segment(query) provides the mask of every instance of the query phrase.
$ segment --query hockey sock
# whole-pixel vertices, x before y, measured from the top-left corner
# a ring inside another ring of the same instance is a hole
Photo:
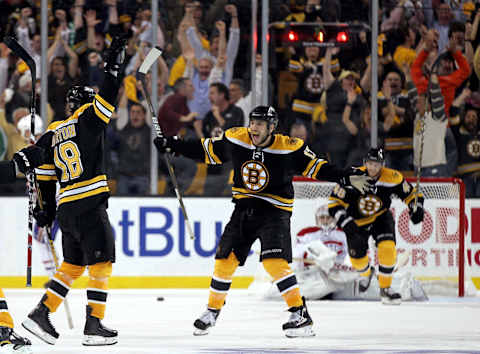
[[[363,256],[365,257],[359,258],[354,258],[350,256],[351,263],[354,269],[362,276],[368,277],[369,276],[371,271],[370,268],[369,260],[368,255]]]
[[[269,258],[262,261],[264,267],[268,274],[273,277],[275,283],[281,294],[289,307],[299,307],[303,305],[302,299],[296,277],[286,260],[278,258]]]
[[[209,308],[220,310],[224,304],[228,291],[231,285],[233,275],[235,271],[239,264],[238,260],[232,251],[226,259],[215,259],[214,273],[211,281],[208,305]]]
[[[51,312],[55,312],[60,304],[61,304],[67,295],[74,280],[75,280],[82,275],[85,269],[85,266],[81,266],[75,265],[69,263],[63,262],[60,267],[55,274],[53,278],[51,278],[46,294],[48,298],[43,302]]]
[[[379,274],[378,279],[380,288],[387,288],[391,286],[392,280],[392,275],[396,262],[396,248],[394,240],[384,240],[386,241],[381,241],[378,245]]]
[[[89,275],[89,279],[87,287],[87,294],[88,304],[92,309],[91,315],[102,320],[104,317],[108,292],[108,280],[112,273],[112,262],[103,262],[88,266]]]
[[[6,327],[13,328],[14,324],[13,325],[13,320],[10,314],[9,315],[6,299],[2,289],[0,287],[0,326]]]

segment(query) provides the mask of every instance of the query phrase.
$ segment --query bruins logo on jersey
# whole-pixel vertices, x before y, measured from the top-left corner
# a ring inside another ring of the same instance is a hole
[[[268,171],[265,166],[261,162],[257,161],[247,161],[242,165],[241,170],[241,174],[243,183],[248,190],[255,192],[259,192],[265,188],[268,184],[269,180],[269,175]]]
[[[313,94],[318,94],[322,92],[323,91],[323,87],[322,78],[320,75],[315,72],[310,75],[307,78],[305,82],[305,89],[309,92]]]
[[[480,155],[480,142],[478,139],[474,139],[469,141],[466,148],[467,150],[468,155],[469,155],[474,158],[478,158]]]
[[[381,199],[374,195],[370,194],[369,195],[363,196],[359,199],[358,204],[358,208],[362,215],[363,215],[367,217],[373,215],[379,211],[382,207],[383,203],[382,203]]]

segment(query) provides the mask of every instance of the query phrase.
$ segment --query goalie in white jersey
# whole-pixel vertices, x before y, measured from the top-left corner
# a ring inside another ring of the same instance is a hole
[[[306,227],[299,231],[293,245],[293,265],[304,296],[310,300],[326,299],[343,300],[380,300],[378,280],[373,278],[367,290],[363,292],[359,292],[359,282],[361,278],[356,270],[352,268],[348,254],[346,236],[343,230],[336,227],[335,219],[329,215],[327,204],[318,207],[315,214],[316,226]],[[408,255],[399,257],[398,267],[394,273],[392,285],[401,295],[404,300],[412,300],[419,301],[428,300],[419,282],[413,278],[405,265],[408,260]],[[268,282],[267,274],[257,275],[255,281],[250,288],[251,292],[258,294],[267,299],[280,299],[274,285],[264,286],[258,283]]]

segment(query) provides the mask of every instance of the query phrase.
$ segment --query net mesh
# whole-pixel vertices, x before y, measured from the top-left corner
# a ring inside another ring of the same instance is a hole
[[[419,187],[425,198],[424,206],[425,214],[423,223],[416,225],[411,224],[407,206],[396,198],[392,201],[391,209],[396,225],[396,239],[398,252],[409,252],[410,256],[408,264],[409,269],[416,278],[421,281],[428,294],[451,295],[458,295],[458,289],[460,261],[459,257],[460,227],[460,184],[452,182],[434,182],[422,181]],[[312,181],[294,181],[295,201],[292,219],[292,234],[296,234],[298,228],[312,223],[312,219],[307,216],[319,206],[326,202],[336,183]],[[467,281],[467,287],[472,288],[471,281]],[[466,274],[465,278],[469,277],[468,269],[464,269]],[[416,180],[409,180],[414,186]]]

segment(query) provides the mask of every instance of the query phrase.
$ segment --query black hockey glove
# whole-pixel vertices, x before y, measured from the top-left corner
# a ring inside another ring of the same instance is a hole
[[[157,137],[154,139],[154,143],[157,149],[160,153],[171,152],[175,152],[174,146],[175,142],[179,140],[178,136],[174,136],[166,137],[162,135],[162,136]]]
[[[35,145],[31,145],[22,149],[18,151],[13,155],[13,159],[19,171],[25,174],[28,171],[30,171],[39,166],[42,165],[45,157],[45,153],[44,149]]]
[[[409,210],[410,218],[413,224],[417,224],[423,221],[424,217],[424,213],[423,204],[419,202],[417,202],[417,207],[415,212],[414,209],[414,202],[411,202],[409,206]]]
[[[50,208],[45,209],[41,209],[37,203],[37,206],[34,208],[33,215],[39,227],[51,226],[55,218],[55,210],[49,209]]]
[[[343,230],[348,236],[360,235],[361,234],[361,230],[351,217],[347,217],[341,224],[340,226]]]
[[[127,41],[127,37],[122,35],[123,36],[115,36],[112,40],[110,47],[106,50],[105,55],[105,59],[104,70],[109,73],[116,77],[118,77],[119,72],[122,65],[125,59],[125,53]]]

